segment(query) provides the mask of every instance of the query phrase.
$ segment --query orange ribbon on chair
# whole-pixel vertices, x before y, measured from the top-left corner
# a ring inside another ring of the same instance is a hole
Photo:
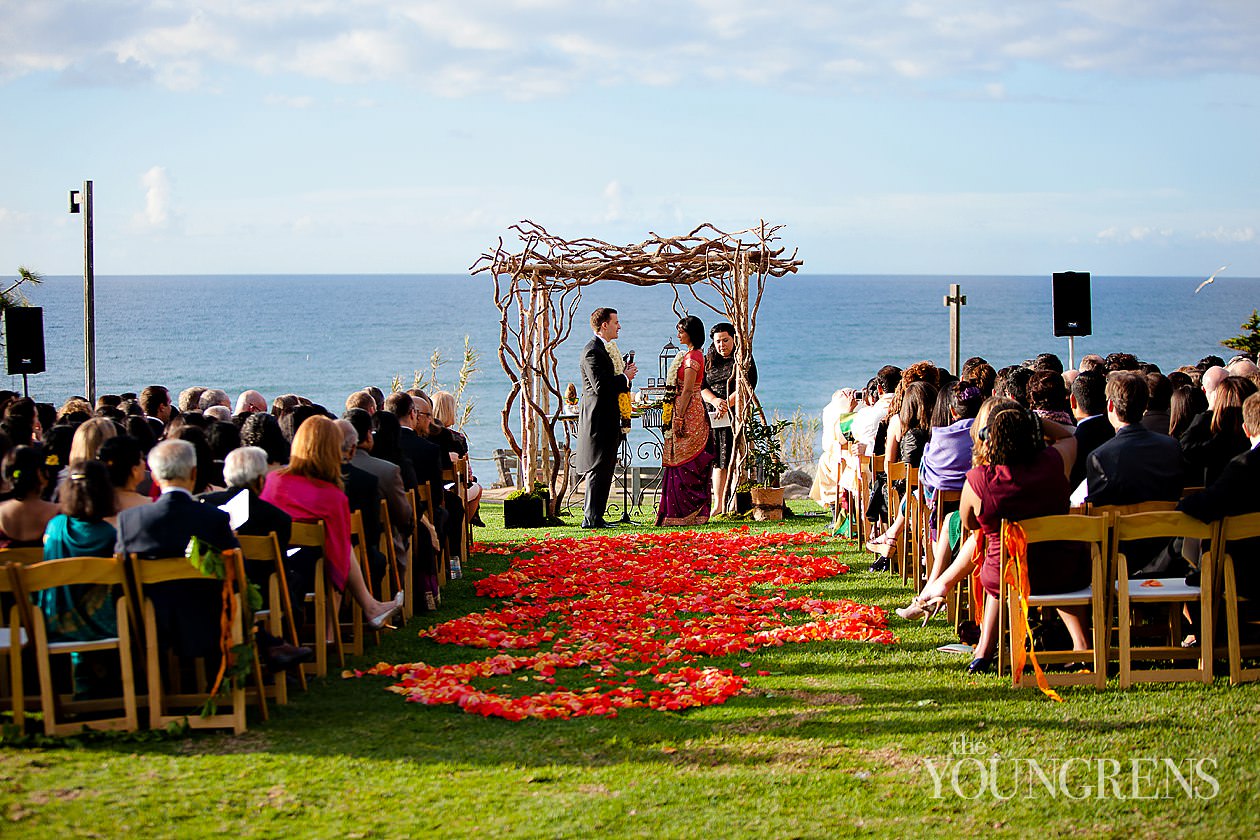
[[[1028,618],[1030,588],[1027,565],[1027,540],[1025,532],[1018,523],[1003,523],[1002,538],[1008,561],[1002,572],[1005,583],[1018,595],[1018,610],[1012,612],[1011,634],[1012,670],[1013,674],[1021,674],[1025,666],[1025,655],[1031,661],[1038,687],[1048,698],[1061,703],[1063,698],[1051,688],[1028,640],[1031,634]]]

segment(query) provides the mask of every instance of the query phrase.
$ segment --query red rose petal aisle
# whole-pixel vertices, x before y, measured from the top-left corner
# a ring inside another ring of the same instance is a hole
[[[751,533],[747,527],[729,532],[677,532],[536,541],[509,547],[478,546],[481,552],[514,553],[509,571],[475,582],[478,595],[508,599],[506,606],[450,620],[420,633],[442,644],[532,653],[500,653],[483,660],[450,665],[380,664],[356,675],[385,675],[398,681],[388,689],[415,703],[456,704],[466,712],[512,719],[615,715],[619,709],[638,707],[672,710],[722,703],[745,687],[746,680],[729,670],[693,665],[700,656],[727,656],[791,642],[853,640],[893,643],[882,609],[845,600],[826,600],[781,589],[847,573],[848,569],[839,559],[807,553],[825,539],[817,534]],[[520,693],[539,683],[549,688],[537,693]],[[586,686],[568,689],[556,683],[561,671],[565,684]]]

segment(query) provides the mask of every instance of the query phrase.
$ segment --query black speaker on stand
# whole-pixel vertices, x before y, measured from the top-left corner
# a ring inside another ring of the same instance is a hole
[[[1074,337],[1092,334],[1091,276],[1089,272],[1057,272],[1052,275],[1053,334],[1057,337],[1069,337],[1069,367],[1075,367],[1074,350]]]
[[[43,311],[41,307],[11,307],[5,310],[4,321],[7,371],[9,375],[22,374],[24,384],[24,396],[29,396],[27,378],[28,374],[37,374],[45,371],[45,356],[43,322]]]

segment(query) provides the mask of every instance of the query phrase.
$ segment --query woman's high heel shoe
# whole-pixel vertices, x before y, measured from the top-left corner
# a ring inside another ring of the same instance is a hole
[[[920,604],[924,614],[922,621],[922,626],[926,627],[930,620],[933,618],[946,607],[946,599],[942,596],[936,596]]]
[[[945,599],[939,595],[924,600],[917,596],[906,608],[899,608],[894,611],[898,616],[909,621],[916,621],[922,619],[924,627],[945,605]]]
[[[992,660],[988,657],[975,657],[966,668],[966,672],[971,675],[980,674],[986,674],[990,672],[992,668]]]

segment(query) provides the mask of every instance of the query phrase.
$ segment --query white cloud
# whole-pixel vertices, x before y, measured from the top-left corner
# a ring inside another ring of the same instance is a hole
[[[603,194],[606,204],[603,221],[608,222],[620,221],[623,217],[623,189],[621,183],[617,180],[612,180],[604,187]]]
[[[171,183],[166,169],[161,166],[153,166],[141,176],[140,180],[145,192],[145,209],[138,217],[138,222],[143,226],[156,229],[166,228],[171,220]]]
[[[1197,234],[1196,238],[1216,241],[1222,243],[1243,243],[1256,241],[1257,233],[1253,227],[1227,228],[1222,226],[1215,229],[1202,231]]]
[[[261,4],[243,0],[139,0],[85,5],[71,0],[42,0],[38,3],[9,4],[0,38],[0,81],[36,72],[62,72],[70,82],[130,84],[149,77],[172,89],[211,86],[226,73],[241,69],[270,74],[289,72],[350,85],[383,79],[453,96],[490,92],[518,98],[549,96],[576,86],[620,84],[673,85],[696,79],[730,80],[795,89],[827,89],[839,83],[915,88],[944,79],[967,79],[983,91],[1028,64],[1069,72],[1159,77],[1205,73],[1260,74],[1260,4],[1227,0],[1201,0],[1192,6],[1176,0],[1064,0],[1012,5],[1004,0],[976,0],[960,6],[920,2],[784,0],[770,6],[759,0],[648,0],[631,4],[597,4],[581,0],[283,0]],[[118,72],[84,73],[83,69],[119,64]]]

